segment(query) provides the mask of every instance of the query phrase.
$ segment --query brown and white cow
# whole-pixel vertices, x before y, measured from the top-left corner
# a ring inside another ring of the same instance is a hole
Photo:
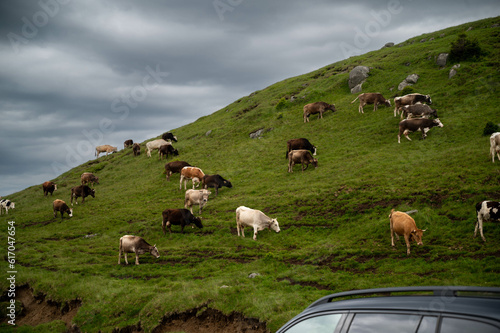
[[[164,155],[167,160],[169,154],[173,156],[179,155],[178,150],[174,148],[171,144],[166,144],[168,145],[163,145],[158,149],[159,159],[162,160]]]
[[[181,169],[187,166],[191,166],[188,162],[182,161],[173,161],[166,164],[165,165],[166,180],[169,181],[170,181],[170,176],[174,173],[180,173]]]
[[[391,242],[392,247],[395,247],[394,238],[394,233],[399,241],[399,235],[403,235],[407,246],[407,255],[411,254],[410,253],[410,241],[413,240],[417,242],[417,245],[423,245],[422,238],[423,234],[427,230],[422,230],[417,228],[414,219],[404,212],[396,211],[393,208],[389,216],[390,220]]]
[[[429,106],[426,104],[418,103],[411,105],[407,105],[401,108],[402,112],[401,113],[401,118],[411,119],[412,118],[419,117],[428,118],[431,116],[438,119],[437,110],[433,109]]]
[[[351,104],[355,102],[355,101],[359,99],[360,104],[358,108],[358,112],[360,113],[364,113],[363,109],[365,105],[370,104],[374,104],[374,108],[373,112],[377,110],[379,104],[383,104],[389,107],[391,106],[391,104],[390,100],[386,99],[382,94],[378,93],[363,93],[359,95],[358,95],[355,100],[352,101]]]
[[[500,160],[500,132],[495,132],[497,133],[493,133],[490,137],[490,154],[492,157],[492,162],[494,163],[496,153],[498,160]]]
[[[106,157],[108,154],[108,153],[112,153],[117,151],[117,147],[114,147],[110,145],[99,145],[101,146],[97,146],[96,149],[95,156],[97,157],[102,153],[106,153]]]
[[[134,143],[132,149],[133,151],[133,155],[136,156],[140,155],[140,153],[141,149],[139,144],[138,143]]]
[[[317,102],[306,104],[303,108],[303,113],[304,123],[309,121],[309,116],[312,114],[319,114],[317,119],[323,118],[323,113],[327,111],[328,110],[332,110],[330,111],[335,112],[336,110],[335,106],[333,104],[329,104],[325,102],[319,101],[321,102]]]
[[[430,95],[425,95],[417,93],[414,93],[410,94],[394,98],[395,106],[394,112],[394,116],[395,118],[400,109],[401,108],[406,105],[412,105],[417,103],[421,103],[432,104],[432,99],[431,101]]]
[[[411,140],[408,135],[409,133],[417,131],[422,131],[422,139],[425,139],[429,130],[433,127],[437,126],[438,127],[443,127],[443,125],[439,119],[413,118],[415,119],[408,119],[402,120],[399,124],[398,144],[400,141],[401,135],[405,135],[405,136],[410,142]]]
[[[57,184],[51,181],[47,181],[43,183],[42,186],[44,194],[44,196],[47,196],[49,192],[52,196],[53,194],[53,192],[57,190]]]
[[[172,144],[162,139],[158,139],[146,143],[147,155],[149,157],[151,157],[151,152],[158,149],[163,145],[168,145]]]
[[[139,254],[149,253],[158,259],[160,257],[159,252],[155,245],[152,246],[149,244],[142,238],[138,236],[129,235],[125,235],[120,238],[119,245],[119,255],[118,264],[121,264],[121,258],[122,252],[124,255],[125,262],[128,266],[127,253],[135,253],[136,259],[134,264],[139,265]]]
[[[297,139],[292,139],[287,141],[287,145],[286,158],[288,158],[289,151],[303,149],[309,150],[314,156],[317,152],[317,148],[309,142],[309,140],[305,138],[299,138]]]
[[[124,141],[124,149],[128,148],[129,147],[133,146],[134,143],[132,139],[131,139]]]
[[[90,185],[99,184],[99,178],[92,173],[88,172],[84,172],[81,176],[81,184],[83,185],[88,184]]]
[[[182,182],[184,181],[184,187],[186,190],[186,185],[188,180],[192,180],[193,189],[195,188],[195,183],[199,183],[196,186],[197,188],[205,175],[203,171],[199,168],[190,166],[186,166],[181,169],[180,174],[180,190],[182,186]]]
[[[82,185],[71,188],[71,205],[73,205],[73,198],[75,198],[75,203],[78,204],[77,201],[78,197],[82,197],[82,204],[84,203],[85,197],[89,196],[89,195],[95,198],[95,190],[90,188],[88,185]]]
[[[494,201],[484,201],[476,203],[476,208],[477,220],[475,225],[474,238],[475,238],[479,229],[481,237],[485,242],[485,238],[483,234],[483,222],[487,221],[496,222],[500,222],[500,202]]]
[[[192,215],[193,213],[192,207],[195,203],[199,205],[199,214],[201,214],[202,210],[203,207],[207,204],[209,196],[212,193],[208,190],[204,189],[198,190],[188,189],[185,193],[185,200],[184,205],[186,209],[189,208]]]
[[[244,227],[248,226],[254,229],[253,240],[257,240],[257,232],[266,229],[273,230],[277,233],[281,232],[280,231],[279,224],[277,219],[270,218],[263,213],[259,210],[252,209],[244,206],[241,206],[236,209],[236,220],[238,236],[240,236],[240,231],[242,237],[245,237],[244,232]]]
[[[69,207],[63,200],[57,199],[53,201],[53,207],[54,217],[58,216],[57,215],[57,212],[60,212],[61,216],[61,221],[63,218],[63,214],[66,213],[67,213],[69,217],[72,217],[73,216],[73,212],[72,208],[69,208]]]
[[[165,226],[168,228],[170,234],[172,233],[171,229],[171,225],[181,225],[181,233],[184,233],[184,227],[192,223],[201,229],[203,226],[199,217],[195,217],[188,209],[167,209],[162,212],[162,229],[165,236],[166,232]],[[194,226],[191,227],[194,228]]]
[[[301,149],[303,150],[293,150],[289,152],[288,156],[289,160],[288,165],[288,172],[293,172],[293,166],[296,164],[300,163],[302,167],[302,171],[306,170],[308,168],[309,164],[311,164],[316,168],[318,165],[318,160],[314,158],[309,150]],[[305,169],[304,165],[306,165]]]

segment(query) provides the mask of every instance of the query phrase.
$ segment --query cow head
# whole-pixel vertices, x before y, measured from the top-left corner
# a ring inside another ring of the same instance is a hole
[[[387,107],[391,107],[391,103],[390,100],[386,99],[384,102],[384,103]]]
[[[437,118],[433,120],[434,124],[439,127],[443,127],[444,126],[439,119],[440,118]]]
[[[72,217],[73,215],[73,210],[71,207],[69,210],[68,216],[69,214],[69,217]]]
[[[179,154],[178,150],[177,149],[173,149],[173,155],[178,156]]]
[[[157,245],[152,245],[154,246],[150,248],[150,253],[157,258],[159,258],[160,257],[159,252],[156,246]]]
[[[88,195],[93,196],[91,197],[95,198],[95,189],[92,189],[88,187],[89,191],[88,190]]]
[[[438,118],[437,110],[435,109],[431,109],[431,111],[430,115],[436,118]]]
[[[316,169],[318,165],[318,160],[315,158],[313,158],[310,162]]]
[[[427,231],[426,230],[416,229],[412,231],[410,235],[412,240],[416,241],[417,243],[417,245],[423,245],[422,239],[423,237],[423,232]]]
[[[227,180],[223,180],[223,182],[222,186],[225,186],[229,188],[232,188],[232,186],[231,182]]]
[[[272,219],[270,222],[269,229],[271,229],[278,233],[280,232],[279,224],[278,223],[277,219]]]
[[[432,105],[432,99],[431,101],[430,95],[426,95],[425,98],[425,102],[430,105],[431,103]]]
[[[329,105],[329,109],[333,112],[336,112],[337,111],[334,104],[330,104],[332,105]]]
[[[201,229],[202,227],[203,229],[203,226],[200,218],[198,217],[194,217],[193,221],[192,221],[197,227]]]

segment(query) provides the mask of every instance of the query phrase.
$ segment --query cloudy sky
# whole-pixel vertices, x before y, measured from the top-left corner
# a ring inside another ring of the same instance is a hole
[[[124,140],[129,139],[139,142],[192,122],[202,116],[210,114],[240,98],[286,78],[306,73],[350,56],[381,48],[387,42],[399,43],[409,38],[451,26],[500,15],[500,3],[496,0],[454,0],[438,1],[394,0],[376,1],[276,0],[184,0],[154,1],[110,0],[18,0],[0,1],[0,195],[4,196],[53,178],[75,166],[94,158],[94,146],[108,143],[122,149]]]

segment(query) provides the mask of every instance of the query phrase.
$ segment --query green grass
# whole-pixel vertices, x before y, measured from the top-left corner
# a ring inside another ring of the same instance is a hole
[[[80,297],[82,305],[74,321],[84,332],[107,332],[139,323],[150,332],[166,314],[197,308],[204,304],[228,314],[234,311],[266,322],[269,329],[274,331],[313,301],[329,293],[362,288],[413,285],[471,285],[500,286],[500,227],[491,223],[485,223],[486,243],[472,237],[475,219],[474,203],[486,199],[500,200],[500,168],[489,156],[489,140],[481,134],[487,122],[500,123],[498,105],[500,29],[490,27],[500,19],[492,18],[416,37],[398,45],[340,61],[310,73],[285,80],[240,99],[220,110],[173,131],[178,138],[179,158],[199,167],[209,174],[218,173],[233,183],[233,189],[222,188],[217,197],[212,196],[202,214],[204,229],[185,228],[185,235],[174,225],[172,235],[162,236],[161,213],[165,208],[183,208],[183,190],[179,191],[177,174],[168,183],[163,172],[165,162],[145,155],[134,158],[130,149],[85,163],[57,177],[58,190],[53,197],[43,197],[40,184],[9,196],[17,207],[0,221],[16,221],[17,285],[27,284],[59,303]],[[397,86],[408,74],[417,73],[421,78],[413,87],[416,92],[430,94],[444,127],[432,129],[425,141],[416,132],[397,144],[398,118],[393,117],[393,108],[380,107],[375,113],[369,105],[361,115],[347,86],[349,71],[357,65],[371,66],[370,75],[363,87],[363,92],[380,92],[388,99],[398,95]],[[475,28],[466,34],[477,40],[488,55],[475,62],[463,62],[455,77],[447,79],[451,64],[440,70],[434,62],[438,54],[449,51],[451,42],[470,26]],[[404,239],[399,241],[395,249],[391,249],[388,216],[392,208],[403,211],[417,209],[414,217],[418,226],[427,230],[421,248],[412,243],[411,255],[407,257]],[[60,198],[69,203],[69,188],[79,184],[80,174],[87,171],[96,172],[102,184],[96,186],[96,198],[88,197],[84,205],[74,205],[74,218],[53,218],[51,207],[53,199]],[[280,234],[264,230],[254,242],[248,229],[245,239],[237,237],[234,210],[241,205],[257,208],[278,219],[282,230]],[[286,140],[306,136],[318,149],[319,168],[287,173]],[[160,249],[160,259],[142,254],[139,267],[118,265],[118,239],[125,234],[139,235]],[[338,113],[327,112],[321,121],[312,115],[309,123],[303,124],[302,109],[304,104],[319,100],[336,104]],[[268,129],[260,139],[249,139],[249,133],[261,128]],[[60,326],[60,321],[39,326],[39,331]],[[247,278],[253,271],[261,274],[254,279]],[[431,37],[435,40],[419,43],[420,39]],[[1,234],[1,243],[7,243],[5,232]],[[6,279],[0,282],[5,291],[8,286]]]

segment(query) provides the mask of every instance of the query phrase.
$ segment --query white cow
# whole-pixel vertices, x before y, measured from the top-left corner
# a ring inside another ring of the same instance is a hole
[[[494,163],[495,153],[500,161],[500,132],[495,132],[497,133],[493,133],[490,137],[490,155],[491,153],[493,163]]]
[[[135,253],[136,257],[135,265],[139,265],[139,254],[149,253],[157,258],[161,257],[160,256],[158,250],[155,245],[152,246],[149,244],[142,238],[138,236],[129,235],[125,235],[120,238],[119,247],[119,257],[118,264],[122,263],[121,262],[121,256],[124,252],[124,256],[125,262],[128,266],[127,253]]]
[[[211,193],[210,191],[205,189],[197,190],[190,189],[185,192],[185,206],[186,210],[189,207],[192,215],[193,213],[192,206],[195,204],[199,204],[199,214],[201,214],[202,209],[206,204],[208,200],[208,198]]]
[[[171,143],[166,141],[162,139],[158,139],[146,143],[147,152],[147,156],[150,157],[151,157],[151,151],[159,149],[162,145],[171,145]]]
[[[11,200],[5,199],[1,199],[0,202],[0,215],[2,214],[2,210],[3,208],[6,212],[7,215],[9,209],[14,209],[15,207],[15,203],[10,201]]]
[[[246,226],[253,227],[254,231],[253,239],[256,240],[257,236],[257,232],[266,229],[273,230],[279,233],[280,231],[279,225],[277,219],[272,219],[267,216],[259,210],[255,210],[244,206],[241,206],[236,209],[236,219],[238,236],[240,236],[240,229],[242,237],[245,237],[244,232],[244,227]]]

